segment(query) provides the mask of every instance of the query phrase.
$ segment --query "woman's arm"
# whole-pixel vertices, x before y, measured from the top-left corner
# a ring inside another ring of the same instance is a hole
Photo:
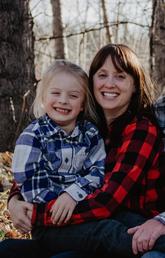
[[[105,182],[102,188],[95,191],[95,193],[90,195],[77,206],[72,218],[74,223],[81,223],[89,219],[101,219],[110,217],[120,208],[130,209],[143,214],[152,216],[157,214],[157,201],[160,195],[160,190],[156,182],[160,181],[160,172],[158,168],[159,159],[162,151],[160,138],[158,129],[146,119],[142,119],[142,120],[128,125],[123,132],[123,139],[120,146],[118,146],[117,151],[113,155],[113,149],[107,156],[107,165],[106,163],[107,171],[105,177]]]
[[[31,218],[27,216],[30,211],[32,214],[33,205],[24,201],[20,200],[20,195],[18,194],[15,195],[13,195],[9,200],[8,204],[8,208],[10,213],[11,219],[15,227],[22,233],[26,233],[30,231],[31,229]]]
[[[128,231],[129,234],[133,234],[132,247],[132,249],[135,255],[139,252],[145,252],[152,249],[156,241],[161,235],[165,235],[165,224],[162,223],[154,218],[147,221],[143,224],[139,226],[132,228],[131,227]]]

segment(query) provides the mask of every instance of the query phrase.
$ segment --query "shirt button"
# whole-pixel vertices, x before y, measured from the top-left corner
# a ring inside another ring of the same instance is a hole
[[[65,160],[65,163],[68,163],[69,159],[67,157]]]
[[[83,198],[83,195],[79,193],[79,195],[78,193],[79,198]]]

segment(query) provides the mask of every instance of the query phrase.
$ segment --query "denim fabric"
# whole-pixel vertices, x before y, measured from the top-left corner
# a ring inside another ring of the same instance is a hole
[[[165,253],[156,251],[151,251],[146,253],[140,258],[165,258]]]
[[[53,258],[93,258],[89,255],[91,254],[88,254],[84,253],[84,254],[72,251],[68,252],[64,252],[57,254],[53,256],[50,257]]]
[[[6,239],[8,240],[1,241],[0,244],[0,258],[47,258],[50,256],[46,256],[44,250],[43,250],[41,245],[36,241],[35,240],[17,239]]]
[[[118,220],[109,219],[98,221],[90,222],[82,224],[76,225],[69,225],[64,227],[60,227],[52,228],[54,227],[39,229],[35,231],[34,237],[40,237],[40,241],[43,241],[42,245],[48,249],[52,255],[56,252],[62,252],[74,250],[74,251],[82,253],[84,251],[102,256],[104,254],[111,254],[117,255],[121,255],[127,257],[133,257],[132,248],[132,236],[127,233],[128,228],[142,223],[146,220],[139,215],[134,214],[129,212],[123,212],[118,215],[114,216]],[[165,251],[165,236],[162,236],[156,243],[155,250],[160,251]]]
[[[70,252],[66,252],[60,253],[50,257],[51,258],[101,258],[99,257],[104,258],[110,258],[110,256],[108,255],[104,255],[102,254],[101,256],[96,254],[94,255],[87,253],[83,253],[71,251]],[[123,256],[118,256],[114,255],[114,257],[112,254],[111,258],[115,257],[116,258],[123,258]]]
[[[127,232],[128,228],[118,221],[110,219],[111,220],[104,220],[86,223],[78,225],[71,225],[63,227],[53,228],[52,227],[48,228],[39,229],[35,231],[34,237],[39,237],[41,241],[43,241],[42,245],[48,249],[52,255],[56,252],[60,252],[69,251],[73,250],[79,252],[91,252],[94,254],[100,254],[102,257],[102,254],[113,253],[117,255],[121,255],[126,256],[128,255],[133,256],[131,245],[132,243],[132,238]],[[131,226],[137,225],[134,221],[132,222],[126,215],[125,218],[126,222]],[[122,215],[120,219],[124,221],[124,215]]]

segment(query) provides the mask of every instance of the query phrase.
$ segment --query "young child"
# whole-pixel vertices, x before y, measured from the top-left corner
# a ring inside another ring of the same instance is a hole
[[[77,203],[102,185],[104,174],[104,164],[105,156],[104,143],[99,134],[97,128],[88,120],[95,121],[96,119],[92,98],[88,91],[88,78],[85,72],[79,66],[64,60],[58,60],[47,70],[38,86],[36,97],[34,103],[34,114],[37,119],[28,126],[21,134],[17,140],[12,163],[12,169],[16,182],[20,188],[23,197],[25,201],[33,203],[40,204],[47,202],[56,198],[57,199],[51,210],[52,214],[51,218],[54,224],[66,223],[70,218]],[[33,224],[35,219],[35,213],[32,217]],[[27,216],[31,217],[30,212]]]

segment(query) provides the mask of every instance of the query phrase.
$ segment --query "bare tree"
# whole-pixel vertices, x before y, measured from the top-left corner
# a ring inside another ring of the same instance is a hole
[[[165,0],[152,0],[153,6],[152,21],[151,30],[150,45],[151,65],[151,73],[153,78],[157,83],[159,86],[161,92],[165,86]]]
[[[65,58],[64,48],[63,31],[62,21],[61,14],[61,7],[60,0],[51,0],[53,16],[53,35],[55,38],[55,58],[58,59],[58,58],[63,59]]]
[[[111,35],[109,26],[107,13],[106,10],[106,5],[105,0],[101,0],[101,4],[103,13],[103,20],[106,31],[106,34],[107,42],[109,42],[110,44],[111,40]]]
[[[29,107],[32,102],[32,94],[35,77],[34,76],[34,66],[33,43],[34,42],[32,30],[33,23],[29,11],[28,4],[28,0],[4,0],[0,2],[0,72],[0,122],[0,151],[12,150],[15,143],[16,138],[20,132],[26,125],[29,118]]]

